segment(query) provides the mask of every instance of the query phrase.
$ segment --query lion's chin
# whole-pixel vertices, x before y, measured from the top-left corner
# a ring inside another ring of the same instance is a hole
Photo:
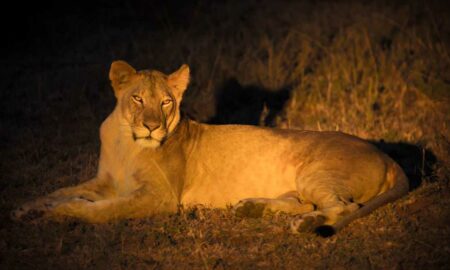
[[[142,147],[147,148],[158,148],[161,144],[162,141],[152,138],[142,138],[140,139],[136,139],[135,142]]]

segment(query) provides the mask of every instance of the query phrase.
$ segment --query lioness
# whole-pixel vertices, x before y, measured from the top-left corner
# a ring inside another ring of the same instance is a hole
[[[290,227],[296,231],[315,231],[323,235],[332,234],[356,218],[367,214],[379,206],[405,195],[408,191],[408,180],[401,168],[390,158],[362,139],[339,132],[324,132],[283,130],[241,125],[209,125],[198,123],[180,116],[179,106],[189,82],[189,67],[185,64],[169,76],[154,70],[137,71],[124,61],[114,61],[109,74],[117,101],[115,109],[102,124],[100,129],[101,149],[97,176],[77,186],[59,189],[49,195],[27,203],[11,214],[16,219],[24,219],[42,216],[70,216],[90,222],[104,222],[117,219],[144,217],[155,213],[176,211],[179,204],[188,205],[201,204],[212,207],[224,207],[234,203],[237,216],[261,216],[269,212],[285,211],[296,215]]]

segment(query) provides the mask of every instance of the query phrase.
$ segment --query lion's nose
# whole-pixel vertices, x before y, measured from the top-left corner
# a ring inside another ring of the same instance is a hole
[[[146,122],[148,123],[143,123],[144,126],[151,132],[159,128],[161,124],[159,123],[150,123]]]

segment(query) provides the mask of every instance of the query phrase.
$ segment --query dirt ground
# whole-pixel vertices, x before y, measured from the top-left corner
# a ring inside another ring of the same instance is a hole
[[[450,44],[450,9],[441,1],[280,1],[184,1],[100,1],[90,6],[70,3],[32,4],[24,15],[21,6],[8,7],[9,16],[2,19],[4,39],[0,69],[0,249],[0,269],[447,269],[450,262]],[[108,80],[109,65],[115,59],[124,59],[140,69],[148,68],[170,72],[186,62],[192,69],[192,82],[182,104],[185,113],[198,121],[216,123],[237,123],[317,130],[341,130],[370,140],[400,163],[409,176],[412,188],[407,196],[354,222],[331,238],[321,238],[312,234],[292,234],[289,229],[290,215],[279,213],[260,219],[234,217],[231,209],[181,208],[178,213],[95,225],[69,219],[65,221],[14,222],[9,219],[9,212],[22,203],[62,187],[79,184],[95,175],[99,148],[98,127],[115,105],[114,96]]]

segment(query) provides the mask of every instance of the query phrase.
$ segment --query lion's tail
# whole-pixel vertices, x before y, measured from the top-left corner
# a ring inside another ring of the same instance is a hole
[[[388,169],[387,177],[390,177],[394,179],[386,179],[389,181],[393,181],[394,185],[391,189],[371,199],[365,203],[362,207],[355,211],[345,216],[340,220],[333,225],[332,226],[328,225],[321,226],[316,229],[316,233],[322,236],[326,237],[331,236],[350,223],[354,220],[362,217],[367,215],[373,211],[377,208],[383,205],[394,201],[407,194],[409,190],[409,182],[407,177],[403,171],[398,164],[392,161]]]

